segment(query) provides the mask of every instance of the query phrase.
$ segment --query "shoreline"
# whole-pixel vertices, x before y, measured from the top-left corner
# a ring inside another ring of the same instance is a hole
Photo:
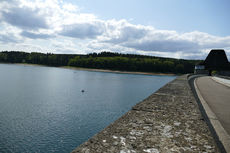
[[[166,73],[160,73],[142,72],[126,71],[115,70],[101,69],[86,68],[76,67],[67,66],[63,66],[59,68],[71,69],[76,70],[90,71],[93,72],[101,72],[112,73],[127,74],[132,74],[147,75],[153,75],[168,76],[177,76],[176,74]]]
[[[177,76],[181,74],[176,75],[178,74],[168,73],[162,73],[146,72],[141,72],[127,71],[111,70],[105,69],[101,69],[85,68],[78,67],[66,66],[62,66],[58,67],[54,66],[50,66],[37,64],[21,63],[0,63],[3,64],[13,64],[17,65],[32,66],[36,66],[49,67],[62,68],[66,69],[79,70],[85,71],[98,72],[115,73],[122,74],[129,74],[146,75],[151,75],[168,76]]]

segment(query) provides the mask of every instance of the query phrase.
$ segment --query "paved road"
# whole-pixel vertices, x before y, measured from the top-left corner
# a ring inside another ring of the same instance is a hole
[[[224,85],[213,80],[211,77],[205,76],[206,77],[202,77],[198,78],[196,83],[199,90],[203,98],[208,104],[211,109],[215,114],[225,130],[230,136],[230,87]]]
[[[224,84],[229,87],[230,87],[230,80],[217,77],[212,77],[212,79],[213,79],[217,82]]]

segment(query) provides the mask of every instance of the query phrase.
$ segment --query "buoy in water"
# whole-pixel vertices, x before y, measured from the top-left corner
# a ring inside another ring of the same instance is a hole
[[[81,90],[82,93],[86,91],[82,90]]]

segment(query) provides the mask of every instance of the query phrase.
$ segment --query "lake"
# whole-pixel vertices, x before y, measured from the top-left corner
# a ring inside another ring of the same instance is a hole
[[[164,85],[175,78],[175,76],[161,76],[111,73],[83,71],[60,68],[36,66],[7,64],[0,64],[0,152],[55,152],[66,153],[70,152],[82,143],[120,117],[137,103],[141,101],[150,95]]]

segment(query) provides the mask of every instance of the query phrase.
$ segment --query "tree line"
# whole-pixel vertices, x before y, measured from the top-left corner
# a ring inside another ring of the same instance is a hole
[[[4,51],[0,53],[0,63],[19,63],[38,64],[52,66],[69,66],[86,68],[107,69],[111,70],[132,71],[146,72],[167,73],[176,73],[174,74],[182,73],[180,74],[188,73],[192,73],[194,69],[195,64],[201,62],[197,60],[188,60],[169,58],[165,58],[152,56],[129,54],[124,54],[108,52],[95,53],[91,53],[86,55],[76,54],[57,54],[49,53],[43,54],[45,53],[31,52],[31,53],[15,51]]]

